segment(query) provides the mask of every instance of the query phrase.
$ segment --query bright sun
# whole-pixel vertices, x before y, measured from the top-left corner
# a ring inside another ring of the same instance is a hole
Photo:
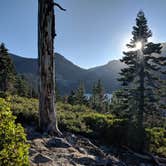
[[[139,41],[135,43],[136,47],[135,48],[136,50],[140,50],[142,47],[142,42]]]
[[[141,38],[139,41],[139,39],[136,41],[134,41],[136,42],[131,44],[135,46],[132,48],[126,46],[126,43],[128,43],[130,38],[131,38],[130,34],[127,35],[127,34],[123,37],[123,41],[122,42],[124,43],[121,43],[121,47],[122,45],[121,50],[125,52],[132,51],[136,51],[140,50],[144,47]]]
[[[141,41],[137,41],[135,44],[135,47],[134,48],[130,48],[126,47],[124,49],[126,52],[131,51],[135,51],[140,50],[143,46]]]

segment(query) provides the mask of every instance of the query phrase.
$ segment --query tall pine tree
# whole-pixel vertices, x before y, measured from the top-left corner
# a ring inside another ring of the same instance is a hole
[[[166,107],[165,103],[166,99],[166,60],[163,62],[163,67],[161,71],[162,75],[161,73],[161,87],[159,91],[159,92],[161,95],[160,105],[161,107],[163,116],[166,117]],[[166,55],[165,54],[165,59],[166,59]],[[166,118],[165,119],[166,121]]]
[[[97,111],[100,112],[105,112],[104,107],[105,109],[104,103],[105,105],[105,100],[106,98],[104,92],[104,88],[100,79],[99,81],[98,79],[97,84],[96,82],[93,86],[91,100],[90,98],[91,103],[91,107]]]
[[[67,99],[69,104],[74,105],[76,103],[76,99],[75,92],[74,90],[71,90],[69,97],[68,95],[68,99]]]
[[[19,96],[26,97],[32,97],[30,93],[31,93],[31,91],[32,87],[30,87],[27,81],[24,76],[25,75],[16,75],[15,80],[15,88],[16,92]]]
[[[8,92],[13,90],[14,83],[15,77],[16,74],[14,65],[8,53],[8,52],[7,48],[6,48],[4,43],[3,42],[0,46],[0,91],[5,92],[9,91]]]
[[[158,98],[156,94],[157,89],[159,84],[157,74],[164,59],[164,58],[159,55],[161,48],[160,44],[155,44],[151,42],[148,42],[148,40],[152,35],[151,29],[149,30],[145,16],[143,11],[139,11],[136,20],[136,24],[133,28],[132,36],[130,43],[126,46],[131,50],[127,52],[124,52],[124,56],[121,61],[125,63],[128,66],[120,71],[121,78],[118,80],[121,81],[124,88],[124,95],[128,100],[128,108],[130,111],[137,112],[137,116],[136,117],[137,121],[138,133],[139,141],[137,142],[138,150],[142,150],[144,143],[144,134],[143,130],[144,114],[150,111],[157,111],[159,107],[158,106]]]
[[[86,104],[87,100],[86,102],[85,92],[84,83],[81,81],[77,90],[76,91],[75,96],[76,104]]]

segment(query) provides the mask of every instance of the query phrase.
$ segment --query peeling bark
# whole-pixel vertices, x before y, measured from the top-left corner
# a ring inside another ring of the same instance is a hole
[[[54,46],[55,28],[55,21],[53,0],[38,0],[38,53],[39,75],[39,126],[42,132],[46,132],[50,134],[56,134],[61,135],[61,133],[58,129],[57,124],[56,112],[55,101],[55,70],[54,55],[54,51],[53,44]]]

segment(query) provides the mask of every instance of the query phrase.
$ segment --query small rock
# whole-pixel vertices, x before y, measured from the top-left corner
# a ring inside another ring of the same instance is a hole
[[[43,140],[44,139],[37,138],[39,139],[34,139],[32,142],[31,147],[36,149],[38,151],[47,151],[48,150],[45,146],[45,144]]]
[[[38,152],[34,149],[32,147],[31,149],[30,147],[29,152],[30,156],[32,156]]]
[[[34,161],[34,163],[52,163],[53,162],[52,159],[48,157],[41,154],[37,154],[39,155],[35,156]]]
[[[87,154],[87,152],[84,148],[80,147],[78,147],[79,152],[85,154]]]
[[[50,147],[63,148],[68,148],[72,146],[66,141],[66,140],[62,138],[55,137],[50,139],[47,141],[47,146]]]
[[[87,157],[80,157],[82,158],[78,158],[77,157],[76,162],[83,165],[91,166],[95,164],[95,160],[91,158]]]

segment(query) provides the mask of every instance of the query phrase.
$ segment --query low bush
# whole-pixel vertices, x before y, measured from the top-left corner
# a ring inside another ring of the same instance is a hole
[[[81,134],[86,135],[92,132],[88,127],[85,122],[83,118],[83,117],[82,113],[77,112],[67,111],[65,112],[61,111],[57,113],[58,117],[58,122],[59,122],[58,124],[59,128],[63,131],[68,131]]]
[[[149,129],[150,128],[146,129],[147,137],[147,147],[148,151],[149,151],[153,153],[158,153],[156,154],[163,155],[165,158],[166,156],[166,130],[163,128],[153,128]]]
[[[0,98],[0,165],[5,166],[27,166],[29,165],[28,158],[28,147],[29,147],[26,142],[26,135],[25,135],[23,127],[19,124],[15,124],[15,118],[10,110],[10,108],[9,103],[4,100],[5,99]]]
[[[69,131],[74,133],[78,133],[89,137],[102,140],[103,143],[106,143],[118,145],[125,145],[137,151],[137,144],[139,147],[140,140],[139,131],[136,125],[126,119],[121,118],[117,118],[117,117],[111,114],[104,114],[98,113],[94,110],[91,109],[84,105],[74,105],[66,104],[58,101],[57,106],[57,112],[58,124],[59,128],[63,131]],[[11,107],[14,114],[18,117],[17,120],[22,123],[26,122],[27,123],[33,122],[38,124],[38,99],[32,99],[15,96],[11,96]],[[154,153],[165,155],[166,151],[166,138],[165,129],[161,128],[149,128],[144,131],[147,136],[146,141],[147,139],[146,146],[147,150]]]
[[[119,119],[110,114],[102,114],[94,112],[91,112],[91,113],[83,115],[83,120],[86,125],[89,129],[93,131],[93,133],[92,131],[94,137],[99,139],[103,141],[102,142],[119,145],[121,145],[123,144],[126,137],[125,130],[127,126],[125,125],[127,124],[125,120],[121,119]]]
[[[16,96],[10,96],[11,109],[14,115],[17,116],[17,121],[23,123],[38,123],[38,100],[33,98],[20,97],[15,95]]]
[[[93,138],[101,140],[104,143],[109,143],[113,144],[120,145],[124,143],[124,139],[121,139],[125,137],[125,129],[126,127],[125,122],[126,124],[125,120],[115,118],[110,114],[106,115],[94,112],[95,111],[79,112],[68,111],[64,111],[60,110],[62,111],[58,111],[58,116],[59,126],[61,130],[65,130],[70,131],[76,133],[82,134],[90,137]]]

